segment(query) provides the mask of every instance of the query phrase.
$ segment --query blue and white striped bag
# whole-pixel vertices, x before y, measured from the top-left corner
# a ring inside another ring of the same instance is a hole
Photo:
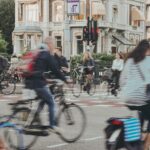
[[[123,120],[124,128],[124,140],[127,142],[136,141],[141,139],[141,127],[140,122],[138,118],[129,118],[125,119],[121,119],[122,122]]]

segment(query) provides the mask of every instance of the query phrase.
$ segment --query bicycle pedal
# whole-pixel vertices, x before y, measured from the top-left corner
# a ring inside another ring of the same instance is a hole
[[[24,134],[29,135],[42,136],[48,136],[50,133],[49,132],[44,130],[45,131],[41,130],[36,130],[36,131],[32,129],[25,129],[23,130]]]

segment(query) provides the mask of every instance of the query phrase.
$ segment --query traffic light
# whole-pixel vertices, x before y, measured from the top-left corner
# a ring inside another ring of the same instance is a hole
[[[96,42],[98,39],[98,32],[97,21],[94,21],[93,19],[92,24],[92,30],[91,28],[92,32],[91,39],[92,42]]]
[[[88,38],[89,34],[88,28],[89,27],[85,26],[83,28],[83,41],[87,41],[89,37]]]

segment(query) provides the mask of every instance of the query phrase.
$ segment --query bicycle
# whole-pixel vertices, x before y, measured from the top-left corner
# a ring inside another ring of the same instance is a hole
[[[92,76],[91,78],[88,78],[88,75],[84,74],[84,69],[89,67],[79,66],[78,67],[73,69],[72,73],[73,85],[72,92],[75,97],[79,97],[83,90],[87,92],[90,96],[94,95],[96,90],[96,86],[95,81],[93,75]],[[90,67],[93,68],[93,67],[94,66]]]
[[[111,79],[112,73],[111,68],[109,68],[105,67],[101,72],[100,70],[100,85],[102,88],[103,92],[106,92],[108,96],[109,94],[110,96],[110,93],[115,96],[119,95],[118,94],[118,91],[115,87],[115,81],[116,79],[111,80],[113,79]]]
[[[11,74],[8,73],[7,70],[4,70],[0,76],[0,90],[2,93],[3,94],[8,95],[13,94],[16,88],[16,83],[14,79],[11,75]]]
[[[128,150],[149,150],[150,148],[149,134],[150,124],[150,119],[144,113],[142,116],[140,112],[139,114],[139,118],[128,117],[116,118],[111,118],[107,120],[108,125],[105,129],[106,139],[105,145],[107,150],[118,150],[122,148],[124,148]],[[131,119],[130,126],[128,127],[133,127],[129,129],[125,128],[124,120],[128,120],[126,119]],[[131,106],[125,105],[131,110],[139,110],[138,106]],[[132,141],[128,141],[127,143],[127,138],[131,137],[133,138]],[[132,121],[134,119],[136,119],[136,123]],[[148,122],[148,123],[145,129],[145,126],[146,122]],[[150,104],[145,105],[149,107],[150,107]],[[126,135],[127,130],[129,135]],[[137,123],[139,124],[136,124]]]
[[[22,133],[22,129],[15,124],[10,122],[5,121],[1,121],[0,124],[0,128],[2,129],[3,128],[7,128],[7,130],[5,132],[5,140],[8,141],[8,145],[11,147],[10,143],[9,142],[9,136],[8,138],[7,133],[9,129],[14,132],[15,132],[13,137],[15,138],[17,134],[17,139],[16,140],[18,144],[18,149],[16,150],[26,150],[24,149],[23,138]],[[0,117],[1,120],[6,118],[4,117]]]
[[[56,120],[56,124],[62,128],[63,132],[57,134],[64,141],[69,143],[77,141],[83,134],[86,126],[86,117],[84,112],[82,108],[76,104],[73,103],[69,103],[65,98],[63,88],[63,84],[56,80],[54,80],[51,86],[51,88],[55,95],[55,100],[56,98],[59,107],[59,111],[57,114]],[[46,125],[43,125],[42,116],[41,118],[42,113],[41,112],[43,107],[41,105],[41,101],[40,101],[36,110],[32,106],[31,108],[26,105],[31,105],[31,103],[40,99],[38,96],[37,98],[26,100],[19,101],[15,103],[9,103],[12,107],[13,112],[9,117],[8,115],[8,120],[13,121],[15,117],[16,119],[17,117],[17,124],[18,124],[22,125],[25,138],[23,139],[27,139],[27,136],[31,136],[29,141],[24,141],[25,148],[30,148],[36,141],[39,136],[48,136],[50,132],[48,129],[50,127]],[[11,138],[10,142],[13,147],[17,148],[17,144],[13,142],[13,137],[11,137],[10,132],[9,134]]]

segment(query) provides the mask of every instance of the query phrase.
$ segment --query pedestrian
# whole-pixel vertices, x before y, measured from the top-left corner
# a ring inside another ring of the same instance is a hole
[[[122,59],[122,55],[120,53],[116,53],[116,54],[115,58],[116,57],[113,61],[112,66],[112,75],[111,79],[113,82],[114,84],[115,82],[115,85],[111,92],[113,95],[116,95],[116,89],[120,88],[119,87],[119,82],[120,74],[123,69],[124,64],[124,60]]]
[[[61,71],[66,75],[68,75],[69,71],[69,68],[68,63],[66,57],[65,58],[62,54],[62,48],[61,47],[57,47],[56,49],[55,47],[55,54],[54,55],[57,61]]]

